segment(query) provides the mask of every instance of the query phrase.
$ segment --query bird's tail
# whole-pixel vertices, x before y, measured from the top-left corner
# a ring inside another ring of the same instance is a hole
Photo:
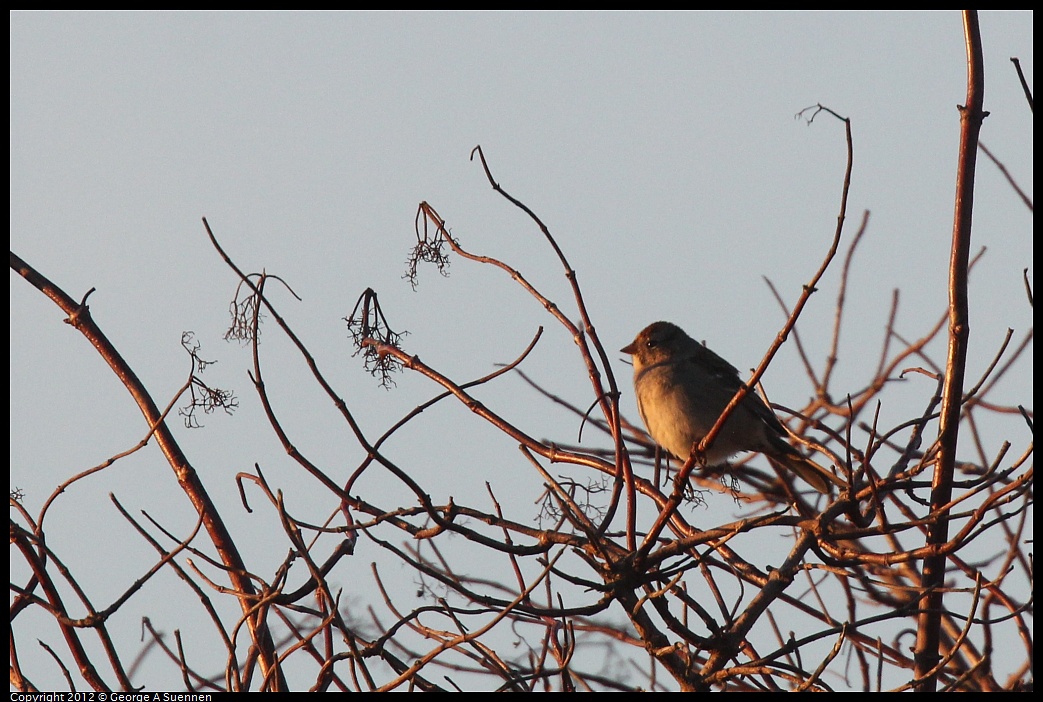
[[[832,491],[832,486],[835,485],[842,489],[847,487],[847,484],[834,474],[798,452],[786,443],[788,451],[772,457],[822,494],[830,495]]]

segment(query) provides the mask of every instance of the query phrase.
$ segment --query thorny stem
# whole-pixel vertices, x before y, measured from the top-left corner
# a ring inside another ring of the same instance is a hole
[[[939,428],[939,453],[932,482],[931,511],[939,511],[951,501],[966,366],[969,329],[967,282],[978,136],[985,113],[983,109],[984,89],[984,71],[980,32],[976,11],[964,10],[964,23],[967,58],[967,88],[966,105],[961,108],[961,133],[959,167],[957,172],[955,213],[949,276],[950,311],[949,318],[949,342]],[[938,650],[942,612],[942,586],[945,576],[946,555],[939,550],[923,560],[921,611],[918,623],[915,659],[918,691],[934,691],[938,684],[936,667],[940,658]],[[944,511],[928,526],[927,548],[940,548],[948,539],[949,516]]]

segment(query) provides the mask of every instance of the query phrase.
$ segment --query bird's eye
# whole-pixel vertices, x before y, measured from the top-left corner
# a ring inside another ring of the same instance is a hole
[[[658,344],[658,340],[654,339],[649,339],[646,343],[646,347],[650,349],[654,349]]]

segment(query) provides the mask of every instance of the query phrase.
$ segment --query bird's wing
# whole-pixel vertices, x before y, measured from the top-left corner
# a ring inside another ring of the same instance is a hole
[[[697,342],[693,347],[691,353],[691,362],[695,363],[708,370],[727,392],[733,395],[741,388],[745,386],[738,370],[727,361],[705,346]],[[755,390],[750,389],[743,400],[742,406],[754,414],[780,435],[785,436],[785,431],[780,420]]]

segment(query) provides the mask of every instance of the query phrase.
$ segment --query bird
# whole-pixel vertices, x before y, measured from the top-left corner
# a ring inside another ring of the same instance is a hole
[[[695,444],[704,438],[743,383],[735,367],[672,323],[659,320],[644,328],[621,352],[632,356],[635,392],[641,417],[651,437],[656,443],[682,461],[688,458]],[[841,479],[802,454],[785,440],[786,433],[781,422],[760,396],[750,390],[733,410],[705,455],[707,466],[720,466],[737,453],[748,451],[758,452],[794,473],[818,492],[829,495],[832,485],[847,487]]]

